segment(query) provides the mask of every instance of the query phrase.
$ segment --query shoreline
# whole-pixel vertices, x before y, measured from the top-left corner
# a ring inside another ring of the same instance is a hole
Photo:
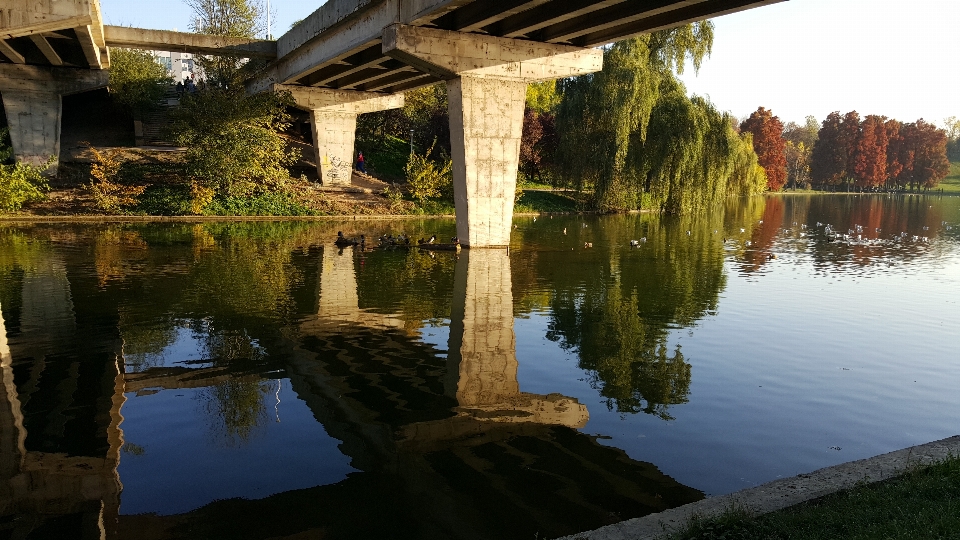
[[[645,516],[559,538],[558,540],[655,540],[678,530],[695,517],[706,518],[716,517],[733,508],[742,508],[753,514],[766,514],[864,484],[872,484],[900,476],[918,466],[930,465],[951,456],[960,456],[960,434],[951,437],[882,454],[872,457],[843,463],[787,478],[781,478],[764,484],[725,495],[710,498]]]

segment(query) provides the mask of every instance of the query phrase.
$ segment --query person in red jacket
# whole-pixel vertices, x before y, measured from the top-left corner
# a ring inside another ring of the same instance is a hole
[[[360,152],[357,159],[357,170],[360,172],[365,174],[365,160],[363,155],[362,152]]]

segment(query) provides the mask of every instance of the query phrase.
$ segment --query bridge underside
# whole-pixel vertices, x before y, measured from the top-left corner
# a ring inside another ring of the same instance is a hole
[[[595,72],[602,68],[602,52],[594,47],[625,38],[780,1],[776,0],[509,0],[494,2],[483,0],[388,0],[374,3],[361,0],[344,0],[325,4],[277,41],[277,59],[261,76],[247,84],[252,92],[282,87],[348,95],[394,94],[443,81],[447,82],[458,238],[466,247],[508,246],[518,165],[526,84]],[[353,152],[353,119],[312,110],[319,176],[325,184],[330,182],[320,162],[327,156],[320,148],[339,148],[338,162],[352,164]],[[335,129],[318,130],[318,118]]]

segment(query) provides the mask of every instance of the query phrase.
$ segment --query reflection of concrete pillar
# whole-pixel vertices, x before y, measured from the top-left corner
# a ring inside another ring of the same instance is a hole
[[[320,278],[320,293],[318,315],[320,319],[330,319],[348,321],[356,321],[359,317],[359,302],[357,281],[353,255],[353,247],[348,247],[341,250],[327,246],[323,250]]]
[[[318,170],[318,177],[323,185],[350,185],[354,160],[354,149],[357,115],[365,113],[403,107],[403,95],[387,95],[365,92],[333,90],[329,89],[275,85],[274,90],[290,92],[297,107],[310,111],[316,163]]]
[[[520,150],[526,83],[569,77],[601,70],[603,53],[598,50],[392,24],[383,31],[383,52],[430,74],[448,81],[454,187],[458,237],[466,246],[508,246]]]
[[[9,498],[10,494],[6,492],[9,479],[19,473],[25,453],[24,443],[26,437],[19,399],[13,376],[11,351],[7,339],[4,319],[0,308],[0,499]]]
[[[520,392],[517,376],[518,367],[514,329],[510,260],[507,250],[495,249],[465,250],[461,255],[456,267],[449,349],[448,369],[457,375],[456,396],[462,412],[481,420],[500,422],[527,422],[584,427],[588,418],[587,408],[575,399],[555,394],[545,396]]]
[[[465,290],[456,292],[455,301],[464,303],[457,398],[461,406],[498,404],[518,394],[516,347],[513,320],[513,306],[509,255],[506,250],[483,250],[463,253],[456,270],[461,273],[465,268],[467,275]]]
[[[0,91],[9,128],[14,153],[17,160],[34,165],[42,164],[52,157],[59,160],[62,105],[62,96],[107,86],[108,71],[95,71],[67,68],[50,68],[13,64],[0,64]],[[46,173],[55,176],[57,169],[56,160]]]

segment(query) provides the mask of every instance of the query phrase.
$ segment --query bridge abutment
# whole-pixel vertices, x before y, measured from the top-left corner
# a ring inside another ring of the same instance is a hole
[[[472,247],[508,246],[509,242],[519,160],[526,87],[528,83],[568,77],[599,71],[602,67],[602,52],[598,50],[394,24],[383,31],[383,53],[447,81],[450,116],[454,190],[458,236],[462,244]]]
[[[62,96],[106,87],[108,80],[108,72],[66,68],[50,68],[13,64],[0,64],[0,94],[9,127],[13,151],[17,161],[34,165],[43,165],[53,156],[54,160],[44,173],[53,177],[57,173],[60,147],[62,108]]]
[[[350,185],[354,160],[354,152],[357,115],[402,107],[405,99],[402,94],[388,95],[366,92],[337,90],[280,85],[275,85],[274,90],[290,92],[298,108],[310,111],[312,131],[318,176],[322,185],[329,186]]]

